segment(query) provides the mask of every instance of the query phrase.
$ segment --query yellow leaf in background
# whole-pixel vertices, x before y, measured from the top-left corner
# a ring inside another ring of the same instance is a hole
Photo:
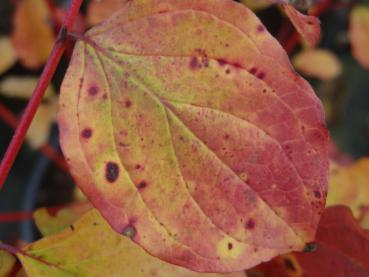
[[[254,10],[258,10],[266,8],[273,4],[272,3],[272,2],[268,0],[242,0],[241,2],[250,8]]]
[[[37,69],[45,63],[48,57],[52,47],[54,39],[53,31],[48,22],[49,18],[48,10],[44,0],[23,0],[17,1],[16,10],[14,16],[13,26],[14,30],[12,36],[13,45],[20,61],[25,67],[32,69]]]
[[[23,248],[27,255],[23,255],[21,252],[17,254],[29,277],[58,276],[87,276],[85,277],[100,276],[149,277],[149,276],[172,277],[218,277],[222,276],[235,277],[242,277],[246,275],[242,272],[225,275],[215,274],[197,273],[162,261],[149,255],[127,237],[116,233],[94,208],[74,224],[66,230],[60,233],[40,240]]]
[[[356,6],[352,11],[350,16],[350,20],[349,37],[351,43],[352,49],[352,54],[357,61],[365,68],[369,69],[369,6]]]
[[[27,100],[30,98],[36,85],[39,78],[30,76],[24,77],[10,76],[3,79],[0,83],[0,94],[9,97],[19,98]],[[50,85],[45,92],[44,99],[48,99],[55,96],[54,90],[52,86]]]
[[[324,80],[329,80],[334,78],[341,74],[342,70],[342,66],[339,59],[335,55],[334,53],[328,50],[322,49],[307,49],[298,53],[292,60],[293,64],[298,71],[307,76],[311,77],[315,77]]]
[[[27,141],[33,149],[37,149],[48,141],[51,126],[54,121],[55,123],[57,107],[57,99],[53,87],[49,86],[45,93],[44,100],[39,107],[27,133]],[[34,77],[22,77],[8,76],[0,84],[0,94],[9,97],[18,98],[28,100],[31,96],[33,91],[36,86],[38,79]]]
[[[95,25],[103,21],[104,20],[120,8],[121,8],[123,4],[127,2],[129,0],[92,0],[89,5],[87,9],[87,21],[90,26]]]
[[[57,106],[57,101],[56,97],[48,100],[48,102],[41,104],[38,109],[29,129],[27,133],[27,140],[30,145],[32,149],[37,149],[43,145],[48,141],[50,133],[51,126],[53,122],[55,122],[56,118]]]
[[[47,208],[41,208],[36,211],[33,216],[37,227],[43,236],[48,236],[59,232],[65,229],[84,215],[88,211],[92,209],[92,205],[87,201],[82,202],[76,202],[65,208],[58,211],[54,214],[50,212]]]
[[[2,277],[9,276],[16,261],[15,257],[8,253],[8,252],[1,250],[0,251],[0,276]]]
[[[351,165],[345,166],[333,165],[330,173],[329,190],[327,200],[327,206],[338,205],[345,205],[350,207],[355,217],[359,219],[361,212],[361,207],[369,205],[369,158],[364,158]]]
[[[0,40],[0,75],[2,74],[10,68],[16,61],[16,55],[10,40],[8,37],[1,37]]]

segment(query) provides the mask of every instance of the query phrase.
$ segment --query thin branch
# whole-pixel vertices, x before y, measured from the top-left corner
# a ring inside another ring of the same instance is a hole
[[[6,223],[20,221],[25,220],[29,220],[33,218],[33,212],[17,211],[15,212],[1,212],[0,215],[0,223]]]
[[[66,47],[67,40],[66,34],[72,30],[72,26],[77,16],[83,0],[73,0],[67,14],[57,39],[54,44],[53,48],[39,80],[27,106],[11,141],[0,164],[0,189],[2,188],[11,168],[23,142],[28,129],[32,121],[44,94],[52,78],[63,54]]]

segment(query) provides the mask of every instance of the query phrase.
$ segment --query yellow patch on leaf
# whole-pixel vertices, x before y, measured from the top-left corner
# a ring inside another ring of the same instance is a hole
[[[369,49],[369,6],[356,6],[351,12],[350,17],[349,38],[351,43],[352,49],[352,54],[356,59],[364,68],[369,69],[369,53],[368,55]]]
[[[285,52],[251,10],[242,5],[229,0],[136,0],[129,2],[109,19],[91,29],[77,41],[72,60],[62,86],[58,118],[62,149],[79,186],[93,204],[105,217],[116,232],[128,235],[151,254],[169,262],[198,271],[227,272],[242,270],[282,253],[302,250],[306,243],[313,240],[321,212],[325,202],[328,170],[327,151],[327,131],[325,127],[322,106],[309,84],[295,73]]]
[[[21,63],[26,67],[32,69],[38,69],[46,62],[53,45],[54,37],[53,31],[49,23],[49,15],[45,0],[21,0],[16,2],[16,8],[14,16],[13,27],[12,40],[14,48]]]
[[[295,68],[300,72],[305,75],[309,77],[313,77],[318,78],[324,80],[329,80],[334,78],[341,74],[342,70],[342,66],[339,59],[331,51],[323,49],[305,49],[300,52],[295,56],[292,61]]]
[[[23,248],[26,254],[18,253],[17,255],[29,277],[50,276],[109,276],[142,277],[158,276],[163,277],[198,277],[202,276],[207,277],[219,277],[223,276],[234,277],[241,277],[246,275],[242,272],[228,275],[210,274],[200,274],[162,261],[148,254],[127,237],[116,233],[102,217],[97,210],[93,209],[63,232],[42,239]],[[47,215],[44,213],[38,215],[42,216]]]

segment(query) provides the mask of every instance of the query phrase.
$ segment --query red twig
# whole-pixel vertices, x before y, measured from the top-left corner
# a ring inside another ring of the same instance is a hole
[[[27,131],[30,125],[39,105],[46,90],[55,72],[57,65],[58,65],[66,47],[66,36],[67,32],[71,31],[73,23],[78,13],[83,0],[73,0],[73,1],[69,9],[58,37],[54,45],[48,60],[44,68],[40,78],[27,106],[11,141],[0,164],[0,189],[2,188],[16,157],[23,142]]]
[[[284,49],[285,49],[288,54],[291,54],[294,49],[298,44],[300,41],[300,36],[295,30],[283,44]],[[330,8],[333,3],[333,0],[322,0],[319,4],[312,8],[309,15],[318,16],[322,14]]]
[[[30,212],[18,211],[16,212],[1,212],[0,215],[0,224],[3,223],[14,222],[19,221],[32,219],[33,213],[34,212]]]
[[[45,144],[38,150],[42,153],[55,163],[59,168],[66,172],[68,172],[68,167],[64,159],[51,145],[47,144]],[[0,117],[6,124],[14,129],[16,128],[18,124],[18,120],[16,116],[12,113],[12,111],[8,109],[5,105],[0,102]]]

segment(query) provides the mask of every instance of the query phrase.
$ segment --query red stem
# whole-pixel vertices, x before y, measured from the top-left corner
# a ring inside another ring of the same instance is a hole
[[[63,54],[66,47],[66,33],[71,31],[73,23],[78,13],[83,0],[73,0],[66,16],[58,37],[54,44],[53,48],[39,80],[27,106],[11,141],[0,164],[0,189],[2,188],[11,168],[23,142],[28,129],[32,121],[44,94],[52,78]]]
[[[32,219],[33,217],[33,212],[30,212],[18,211],[16,212],[1,212],[0,215],[0,224],[2,223],[6,223],[19,221]]]
[[[68,172],[68,167],[64,159],[51,145],[47,144],[45,144],[38,150],[42,153],[55,163],[59,168],[66,172]],[[18,123],[18,119],[5,105],[0,102],[0,117],[6,124],[14,129],[17,127]]]

